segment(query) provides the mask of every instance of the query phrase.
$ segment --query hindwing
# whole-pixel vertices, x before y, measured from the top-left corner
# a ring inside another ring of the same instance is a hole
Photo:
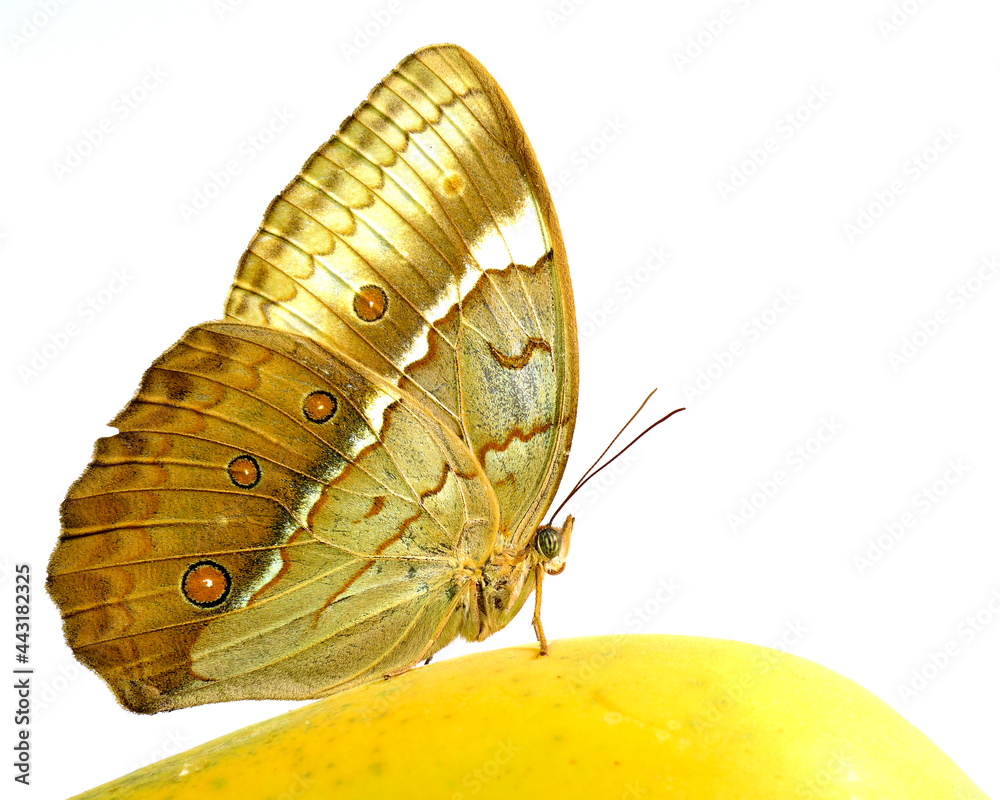
[[[484,561],[497,533],[497,508],[481,470],[462,442],[401,392],[362,367],[327,352],[310,341],[281,332],[229,323],[196,326],[149,368],[135,397],[112,423],[121,432],[97,442],[94,460],[63,503],[63,535],[50,565],[50,590],[62,609],[69,642],[83,662],[100,672],[127,706],[148,712],[225,699],[311,697],[408,666],[444,644],[441,630],[462,601],[468,578],[461,566]],[[223,588],[192,590],[190,570],[199,567]]]

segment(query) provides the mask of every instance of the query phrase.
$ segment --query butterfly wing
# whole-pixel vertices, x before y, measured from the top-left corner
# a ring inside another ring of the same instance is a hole
[[[531,536],[554,495],[567,458],[575,418],[578,376],[575,318],[565,253],[552,202],[530,144],[506,96],[481,64],[458,46],[444,45],[423,49],[405,59],[373,91],[270,206],[259,231],[243,256],[226,306],[229,318],[299,333],[362,362],[412,396],[464,441],[486,472],[500,505],[500,546],[519,546]]]
[[[398,389],[349,359],[335,357],[312,342],[280,331],[218,323],[195,327],[148,369],[136,396],[112,423],[120,433],[97,441],[93,463],[71,489],[62,507],[63,532],[50,564],[49,590],[62,610],[67,637],[78,658],[101,674],[128,708],[148,712],[231,699],[313,697],[410,666],[454,637],[462,620],[457,613],[470,577],[463,565],[484,560],[497,532],[497,507],[482,471],[462,441]]]
[[[114,422],[121,433],[98,442],[93,463],[71,490],[63,507],[63,534],[50,564],[50,591],[63,611],[68,638],[79,658],[105,676],[125,705],[145,712],[242,697],[313,697],[411,665],[461,632],[472,639],[496,628],[481,627],[473,574],[496,551],[525,545],[555,492],[568,452],[575,417],[577,384],[576,332],[566,258],[551,200],[529,143],[505,95],[481,65],[458,47],[441,45],[416,52],[389,74],[274,202],[241,262],[225,311],[231,324],[200,325],[152,366],[133,401]],[[524,568],[497,585],[523,602]]]

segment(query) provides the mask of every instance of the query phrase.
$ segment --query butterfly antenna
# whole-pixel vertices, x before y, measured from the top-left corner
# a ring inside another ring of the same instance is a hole
[[[605,463],[598,468],[597,465],[612,446],[640,412],[656,390],[654,389],[616,435],[597,459],[585,473],[562,502],[553,513],[549,523],[550,527],[559,512],[578,491],[590,480],[611,464],[651,430],[686,408],[683,407],[676,409],[654,422],[635,437],[616,454]]]
[[[587,480],[590,473],[597,465],[635,418],[642,410],[652,396],[658,390],[654,388],[645,399],[639,407],[619,431],[593,463],[573,487],[571,494],[581,487],[583,483]]]

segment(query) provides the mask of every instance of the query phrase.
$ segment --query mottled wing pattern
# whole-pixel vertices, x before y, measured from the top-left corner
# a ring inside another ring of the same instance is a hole
[[[63,533],[50,565],[50,591],[62,609],[68,640],[79,658],[106,678],[124,705],[146,712],[230,699],[313,697],[411,665],[456,635],[463,590],[469,583],[462,564],[486,559],[497,533],[497,508],[482,471],[462,441],[398,389],[362,367],[286,332],[216,322],[193,328],[147,370],[137,395],[112,423],[121,432],[97,442],[93,462],[70,491],[62,507]],[[199,607],[186,596],[189,570],[199,565],[231,583]]]
[[[423,48],[400,63],[312,157],[271,206],[241,262],[227,305],[229,318],[301,334],[365,364],[418,401],[463,439],[483,466],[499,502],[501,535],[505,543],[525,543],[550,503],[565,464],[575,419],[577,384],[575,317],[564,249],[550,197],[533,152],[506,96],[477,60],[457,46]]]

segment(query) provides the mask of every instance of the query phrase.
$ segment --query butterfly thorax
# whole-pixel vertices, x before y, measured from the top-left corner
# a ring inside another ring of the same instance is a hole
[[[481,570],[472,593],[474,608],[470,608],[469,620],[470,628],[464,633],[467,639],[480,641],[502,628],[517,614],[531,590],[530,577],[533,569],[538,562],[536,553],[532,550],[517,552],[509,549],[494,553]]]
[[[531,577],[535,568],[541,566],[547,574],[559,574],[565,567],[573,521],[569,516],[561,529],[548,525],[537,528],[528,543],[521,547],[502,547],[496,550],[476,574],[466,604],[466,622],[461,633],[468,640],[482,640],[507,625],[520,610],[534,587]]]

